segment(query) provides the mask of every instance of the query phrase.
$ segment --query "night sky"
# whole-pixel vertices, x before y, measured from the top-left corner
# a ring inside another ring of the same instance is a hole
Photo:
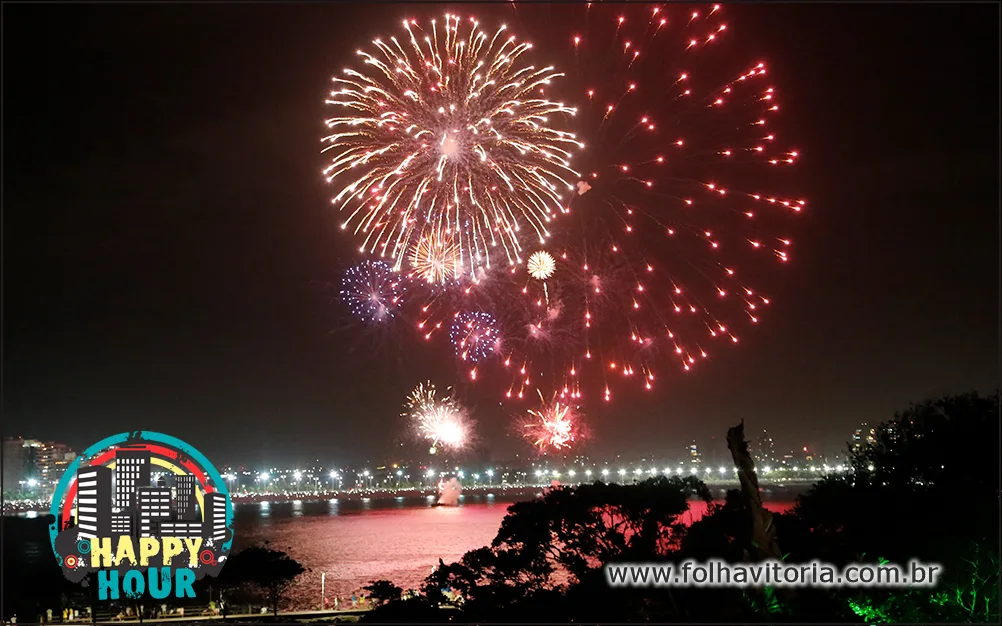
[[[354,60],[354,50],[423,8],[401,5],[3,5],[3,141],[3,434],[63,441],[78,448],[130,428],[162,431],[189,441],[216,462],[295,462],[315,458],[339,463],[387,458],[402,427],[398,414],[408,389],[428,376],[445,386],[458,377],[448,353],[415,349],[406,334],[380,336],[351,328],[342,305],[325,289],[354,256],[354,245],[341,234],[321,175],[324,102],[333,73]],[[703,441],[744,417],[751,431],[767,427],[781,446],[837,445],[862,421],[880,421],[913,401],[948,392],[995,389],[999,372],[999,6],[986,4],[727,5],[730,45],[767,60],[784,107],[783,137],[801,151],[796,191],[810,203],[793,225],[794,245],[783,283],[769,286],[774,306],[736,348],[721,350],[689,376],[675,376],[653,394],[625,393],[588,413],[594,454],[675,454],[692,438]],[[509,436],[493,383],[476,403],[481,439],[495,458],[527,449]],[[537,27],[534,40],[560,29]]]

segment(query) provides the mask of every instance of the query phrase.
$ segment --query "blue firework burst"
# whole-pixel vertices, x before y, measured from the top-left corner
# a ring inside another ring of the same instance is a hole
[[[341,297],[355,315],[366,322],[377,323],[385,321],[393,317],[403,302],[403,298],[406,288],[403,275],[393,271],[390,265],[381,261],[364,261],[346,270],[342,282]]]
[[[500,326],[495,318],[489,313],[477,311],[467,311],[459,314],[455,319],[450,330],[450,336],[459,358],[472,363],[476,363],[487,358],[495,353],[500,345],[501,335]]]

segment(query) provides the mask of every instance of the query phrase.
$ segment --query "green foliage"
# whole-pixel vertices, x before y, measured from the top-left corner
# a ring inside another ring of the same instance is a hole
[[[801,499],[781,537],[784,549],[790,549],[794,560],[820,559],[841,564],[858,561],[907,563],[912,558],[944,567],[937,589],[838,591],[831,594],[842,598],[854,614],[874,622],[981,622],[998,620],[998,499],[999,489],[998,464],[999,404],[997,398],[966,394],[923,402],[900,413],[877,429],[876,442],[849,453],[854,473],[826,477]]]

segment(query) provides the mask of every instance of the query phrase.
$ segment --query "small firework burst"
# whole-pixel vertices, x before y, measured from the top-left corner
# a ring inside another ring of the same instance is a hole
[[[364,321],[378,323],[393,317],[396,310],[400,307],[406,289],[403,276],[393,271],[386,262],[367,260],[348,269],[342,280],[341,298],[350,308],[352,313]]]
[[[435,386],[429,382],[418,385],[411,393],[406,404],[406,410],[403,414],[411,423],[415,435],[430,444],[432,453],[439,447],[453,451],[463,448],[469,441],[472,435],[472,424],[467,410],[455,399],[451,389],[446,389],[446,395],[439,397]]]
[[[537,280],[544,281],[552,276],[556,267],[555,259],[546,251],[537,251],[530,256],[527,262],[527,270],[530,276]]]
[[[450,235],[433,231],[418,240],[413,249],[410,259],[414,274],[430,284],[442,285],[452,281],[462,274],[462,263],[459,247]]]
[[[580,422],[580,416],[574,407],[561,401],[556,396],[549,402],[544,402],[542,407],[538,410],[529,410],[527,418],[522,421],[522,434],[525,440],[541,451],[567,449],[585,437],[585,432]]]
[[[460,359],[472,363],[477,363],[496,353],[500,345],[501,335],[497,320],[491,314],[480,311],[471,311],[457,315],[451,327],[450,336]]]

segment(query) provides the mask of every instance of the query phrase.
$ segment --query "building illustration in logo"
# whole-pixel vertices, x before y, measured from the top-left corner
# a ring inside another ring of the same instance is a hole
[[[218,492],[204,494],[201,507],[197,502],[197,481],[194,475],[175,475],[169,481],[164,474],[155,475],[150,471],[151,455],[149,451],[129,448],[115,449],[115,467],[88,467],[77,470],[77,503],[76,524],[81,538],[127,535],[138,537],[199,537],[220,540],[225,536],[226,497]]]
[[[78,471],[77,522],[79,529],[79,537],[85,539],[92,539],[99,536],[105,536],[110,533],[111,525],[112,470],[106,467],[90,467]]]
[[[116,599],[120,588],[129,595],[141,594],[147,577],[151,594],[161,593],[162,581],[173,581],[179,594],[191,590],[191,582],[205,575],[216,576],[227,557],[232,541],[232,504],[221,476],[197,450],[174,438],[157,433],[135,432],[108,438],[85,451],[69,466],[54,495],[51,511],[57,521],[50,527],[51,544],[68,579],[79,583],[96,570],[100,595]]]

